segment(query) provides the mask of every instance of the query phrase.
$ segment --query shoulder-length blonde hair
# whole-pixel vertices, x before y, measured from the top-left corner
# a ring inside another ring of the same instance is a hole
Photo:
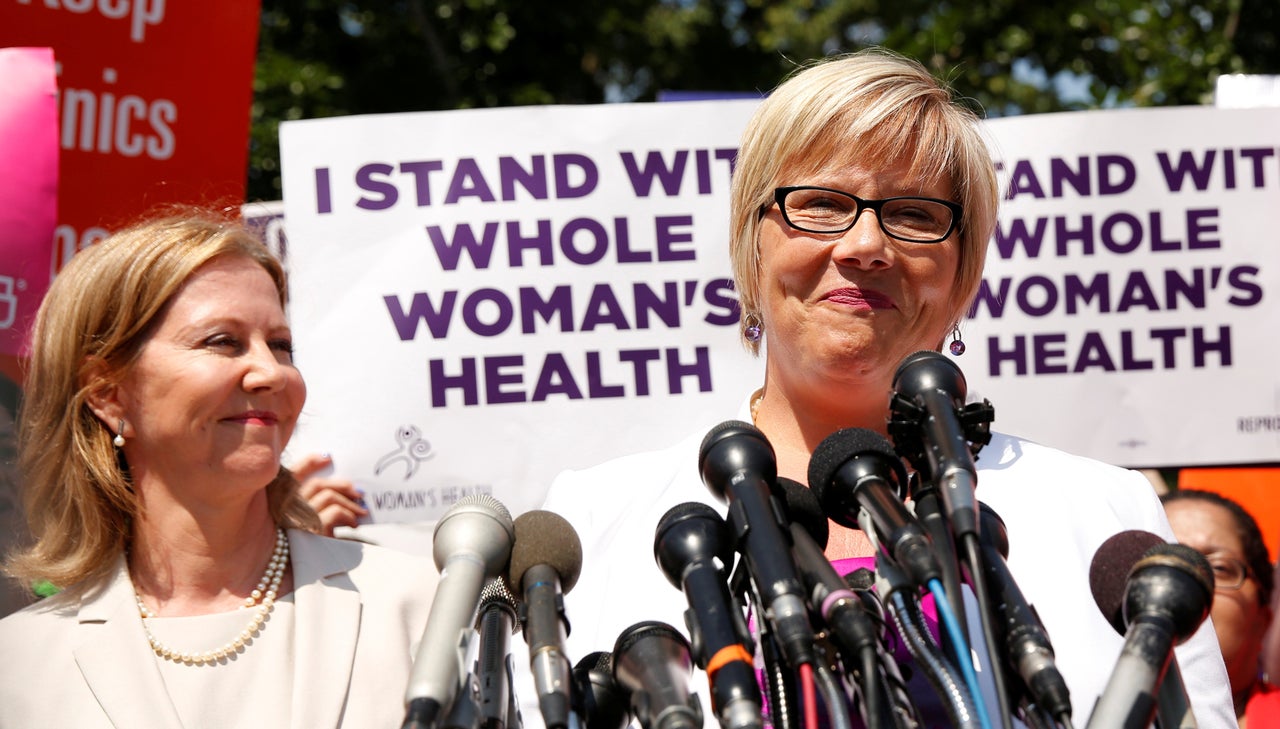
[[[757,353],[759,343],[745,338],[747,316],[760,312],[759,232],[762,212],[772,205],[774,188],[799,182],[781,179],[783,174],[813,174],[854,158],[866,165],[887,166],[905,160],[911,174],[926,184],[947,180],[962,210],[959,228],[959,272],[950,305],[954,321],[960,321],[980,284],[988,241],[995,227],[998,198],[995,168],[974,113],[954,102],[950,91],[917,62],[881,48],[816,61],[788,78],[761,103],[743,133],[733,177],[730,208],[730,253],[740,305],[740,333],[747,348]]]
[[[77,254],[53,282],[39,310],[32,335],[32,352],[19,423],[19,460],[26,513],[35,543],[7,559],[6,572],[27,585],[43,579],[63,588],[104,573],[127,544],[138,504],[123,457],[113,446],[113,431],[98,419],[88,405],[88,395],[120,380],[134,363],[170,300],[197,269],[215,259],[232,256],[247,257],[262,266],[274,280],[282,308],[287,302],[287,279],[281,264],[246,226],[208,211],[188,210],[134,225]],[[267,488],[269,507],[278,524],[317,530],[318,516],[298,493],[298,483],[283,466]]]

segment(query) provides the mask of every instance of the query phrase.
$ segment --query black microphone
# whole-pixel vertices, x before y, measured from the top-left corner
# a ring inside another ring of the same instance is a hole
[[[470,631],[484,581],[496,578],[506,568],[515,535],[513,522],[505,506],[491,496],[479,494],[461,499],[438,521],[433,534],[433,557],[441,575],[411,671],[405,695],[406,713],[401,729],[425,729],[438,726],[459,691],[464,631]]]
[[[582,717],[584,729],[624,729],[630,722],[630,692],[616,681],[613,674],[612,656],[609,652],[598,651],[587,655],[575,665],[572,672],[578,713]]]
[[[1190,637],[1208,615],[1214,590],[1213,571],[1204,556],[1185,545],[1160,543],[1148,550],[1129,571],[1121,603],[1125,630],[1125,643],[1103,693],[1097,700],[1087,726],[1099,729],[1106,728],[1138,729],[1148,727],[1157,714],[1160,692],[1173,656],[1173,648]],[[1111,596],[1094,596],[1100,608],[1113,602]],[[1093,560],[1107,559],[1100,548]]]
[[[505,729],[515,719],[509,713],[512,703],[512,684],[514,674],[510,652],[510,636],[519,631],[518,602],[502,577],[488,582],[481,593],[476,622],[479,637],[478,652],[474,670],[478,685],[478,708],[480,729]]]
[[[705,437],[700,447],[699,468],[704,484],[719,498],[728,504],[728,519],[736,536],[738,550],[743,556],[760,596],[763,614],[773,626],[787,663],[793,668],[813,662],[815,655],[813,630],[810,624],[802,586],[790,555],[791,543],[780,508],[772,494],[776,478],[776,461],[774,451],[763,433],[750,424],[738,421],[727,421],[715,427]]]
[[[1054,718],[1070,718],[1072,711],[1068,687],[1056,664],[1053,647],[1040,619],[1019,588],[1005,560],[1009,550],[1006,528],[998,514],[986,504],[979,502],[981,523],[980,541],[983,552],[982,566],[991,594],[996,621],[996,631],[1000,638],[1008,665],[1018,674],[1031,697],[1038,707]]]
[[[723,518],[709,505],[687,501],[667,511],[656,528],[654,550],[657,563],[669,581],[685,593],[689,608],[685,616],[697,665],[707,673],[714,713],[724,729],[763,726],[761,693],[753,662],[753,647],[742,611],[730,594],[726,572],[733,563],[735,548],[733,533]]]
[[[791,479],[779,477],[777,481],[783,495],[793,543],[793,553],[802,580],[808,592],[809,603],[824,620],[833,643],[849,665],[863,696],[864,722],[871,727],[893,726],[894,720],[880,665],[879,654],[884,650],[880,626],[871,616],[862,598],[851,590],[846,581],[826,558],[824,550],[829,534],[829,526],[816,494],[809,488]]]
[[[521,514],[514,522],[516,541],[511,557],[510,584],[519,586],[524,597],[522,608],[525,640],[529,647],[530,662],[540,709],[547,729],[563,729],[569,725],[572,708],[571,669],[563,646],[569,628],[562,597],[576,584],[582,565],[581,542],[575,530],[563,517],[548,511],[536,510]]]
[[[904,506],[907,480],[905,469],[889,441],[874,431],[861,428],[850,428],[837,431],[823,440],[813,452],[809,465],[809,483],[828,517],[844,527],[859,528],[857,517],[860,510],[865,510],[871,519],[881,546],[916,586],[925,586],[929,580],[941,577],[941,568],[928,533]]]
[[[920,351],[906,357],[894,375],[890,430],[903,453],[925,480],[936,484],[956,540],[979,529],[975,493],[977,474],[972,453],[958,414],[965,404],[967,384],[963,374],[953,361],[934,351]]]
[[[682,634],[669,625],[655,621],[644,621],[627,628],[617,639],[613,652],[613,668],[616,681],[630,691],[632,711],[643,729],[701,729],[703,725],[701,705],[696,696],[688,691],[693,669],[689,644]]]
[[[783,492],[793,541],[793,554],[802,579],[808,592],[809,602],[825,621],[838,648],[852,662],[864,650],[878,650],[880,646],[879,629],[864,609],[862,599],[854,594],[823,553],[828,527],[816,495],[807,487],[791,479],[779,478],[778,483]],[[810,528],[819,530],[823,543],[812,537]]]

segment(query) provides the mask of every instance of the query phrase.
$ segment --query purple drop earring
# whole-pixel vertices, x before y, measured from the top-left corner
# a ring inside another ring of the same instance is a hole
[[[746,340],[753,343],[760,341],[763,335],[763,326],[760,317],[756,314],[752,313],[747,315],[744,320],[745,325],[743,333]]]
[[[952,340],[949,346],[950,353],[956,356],[963,355],[966,350],[966,346],[964,342],[961,338],[961,334],[957,323],[953,328],[952,336]]]

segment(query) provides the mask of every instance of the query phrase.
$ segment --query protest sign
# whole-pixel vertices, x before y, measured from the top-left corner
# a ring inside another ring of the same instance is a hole
[[[339,471],[365,488],[378,521],[431,521],[466,493],[491,492],[516,512],[536,507],[555,473],[671,442],[724,419],[762,382],[762,366],[739,345],[727,254],[728,187],[738,138],[756,100],[430,112],[289,122],[281,130],[297,353],[311,391],[292,452],[329,451]],[[1274,461],[1280,439],[1274,333],[1280,320],[1273,265],[1280,166],[1280,111],[1173,108],[1027,116],[986,122],[1005,197],[980,294],[962,328],[969,351],[958,359],[974,396],[994,403],[997,429],[1123,466],[1163,466]]]
[[[536,506],[556,472],[631,451],[662,446],[701,424],[712,425],[761,382],[760,365],[743,351],[737,339],[735,299],[729,281],[725,213],[737,137],[756,101],[477,110],[463,113],[399,114],[287,123],[281,138],[298,360],[311,391],[291,452],[329,451],[339,471],[358,481],[377,520],[431,520],[470,492],[492,493],[516,513]]]
[[[990,121],[1005,191],[999,226],[989,250],[983,286],[964,330],[970,350],[961,360],[972,389],[995,403],[997,428],[1110,462],[1130,466],[1174,466],[1275,461],[1280,453],[1280,383],[1274,363],[1280,344],[1274,335],[1280,320],[1275,247],[1280,238],[1280,109],[1224,109],[1190,107],[1027,116]]]

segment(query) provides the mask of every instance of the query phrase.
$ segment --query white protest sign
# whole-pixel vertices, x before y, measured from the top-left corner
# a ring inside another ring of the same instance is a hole
[[[736,141],[756,101],[610,106],[546,107],[369,116],[288,123],[281,134],[297,360],[308,381],[310,396],[290,452],[330,451],[338,472],[358,482],[377,521],[432,521],[469,492],[489,492],[517,513],[537,506],[555,473],[632,451],[662,446],[701,423],[713,426],[761,381],[762,366],[743,351],[737,339],[735,301],[729,282],[725,212]]]
[[[517,513],[537,506],[556,472],[663,445],[723,419],[762,381],[762,366],[738,345],[727,252],[727,216],[731,158],[755,100],[686,103],[517,108],[364,116],[285,123],[281,135],[297,358],[309,384],[308,403],[290,452],[330,451],[338,472],[365,487],[377,521],[431,521],[468,492],[490,492]],[[1026,116],[986,122],[1007,194],[973,317],[962,326],[969,351],[958,359],[974,395],[995,405],[995,428],[1124,466],[1274,462],[1280,443],[1275,247],[1280,240],[1280,111],[1193,107]]]
[[[970,351],[960,359],[973,394],[984,395],[996,406],[996,428],[1110,462],[1133,466],[1175,466],[1276,461],[1280,456],[1280,297],[1280,268],[1275,265],[1280,238],[1280,109],[1245,110],[1188,107],[1025,116],[991,121],[1006,194],[973,319],[963,327]]]

